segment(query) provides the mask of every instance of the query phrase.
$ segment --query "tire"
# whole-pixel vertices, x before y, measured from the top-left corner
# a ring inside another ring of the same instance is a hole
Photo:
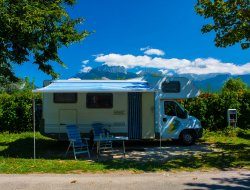
[[[180,135],[179,139],[181,143],[182,144],[186,146],[190,146],[190,145],[194,144],[195,140],[195,138],[192,132],[193,131],[189,131],[185,130],[187,131],[183,131]]]

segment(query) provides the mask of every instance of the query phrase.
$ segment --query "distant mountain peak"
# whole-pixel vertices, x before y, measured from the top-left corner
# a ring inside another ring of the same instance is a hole
[[[136,76],[138,75],[132,72],[128,72],[126,68],[122,66],[113,66],[103,65],[101,66],[100,66],[93,68],[87,72],[86,73],[80,72],[82,73],[78,73],[74,76],[72,77],[77,77],[81,79],[103,79],[101,78],[108,79],[126,79],[138,77]]]
[[[124,79],[128,79],[140,77],[144,77],[149,78],[153,76],[154,77],[169,76],[177,76],[189,78],[191,80],[196,84],[196,86],[204,90],[215,91],[219,91],[222,87],[225,82],[226,81],[230,78],[241,78],[249,87],[250,85],[250,74],[246,75],[243,75],[233,76],[230,74],[224,73],[226,74],[221,74],[217,73],[200,75],[196,74],[178,74],[173,70],[167,72],[162,72],[162,70],[154,68],[155,69],[145,68],[137,68],[137,72],[133,70],[134,71],[133,73],[130,69],[129,72],[125,67],[121,66],[114,66],[103,65],[93,68],[85,73],[79,73],[72,77],[75,77],[73,78],[88,79],[98,79],[107,80]]]
[[[93,69],[97,69],[95,70],[102,72],[117,73],[122,73],[126,74],[127,72],[126,68],[122,66],[115,66],[101,65],[103,66],[99,66]]]

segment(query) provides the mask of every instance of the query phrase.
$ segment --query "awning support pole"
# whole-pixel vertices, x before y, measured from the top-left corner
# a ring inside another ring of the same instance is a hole
[[[158,123],[160,135],[160,153],[162,157],[162,132],[161,117],[161,101],[159,97],[158,100],[159,98],[158,103]]]
[[[161,135],[162,137],[161,132],[161,128],[160,131],[160,152],[162,155],[162,146],[161,143],[162,145],[162,140]]]
[[[36,158],[36,126],[35,113],[36,115],[35,109],[35,105],[36,107],[35,102],[35,96],[33,99],[33,123],[34,137],[34,161]]]

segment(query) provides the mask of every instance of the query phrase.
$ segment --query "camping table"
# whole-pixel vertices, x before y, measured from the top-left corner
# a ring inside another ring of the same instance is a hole
[[[129,140],[128,139],[128,137],[119,136],[115,136],[113,137],[95,137],[94,140],[97,144],[97,160],[99,159],[100,147],[101,140],[102,141],[122,141],[123,143],[123,154],[125,158],[125,141]]]

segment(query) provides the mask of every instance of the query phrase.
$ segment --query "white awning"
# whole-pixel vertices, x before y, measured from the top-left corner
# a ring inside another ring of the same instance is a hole
[[[156,91],[156,90],[149,86],[148,82],[147,81],[125,80],[58,80],[54,81],[49,85],[45,87],[33,90],[32,92],[37,93],[52,93],[59,92],[57,93],[77,92],[152,92]]]

